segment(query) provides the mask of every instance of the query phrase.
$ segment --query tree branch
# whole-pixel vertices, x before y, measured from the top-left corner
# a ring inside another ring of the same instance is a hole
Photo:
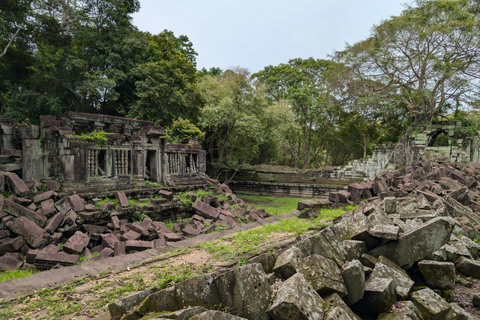
[[[4,50],[0,55],[0,58],[2,58],[6,53],[8,49],[11,45],[16,37],[20,31],[24,26],[25,23],[22,23],[17,30],[13,36],[8,43]]]

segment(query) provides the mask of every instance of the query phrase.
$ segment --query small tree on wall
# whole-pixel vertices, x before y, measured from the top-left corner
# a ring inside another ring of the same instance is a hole
[[[187,119],[183,119],[180,117],[174,121],[172,125],[166,129],[170,142],[176,143],[180,140],[185,143],[188,143],[189,140],[196,140],[201,141],[205,138],[205,133],[200,130],[200,129]]]

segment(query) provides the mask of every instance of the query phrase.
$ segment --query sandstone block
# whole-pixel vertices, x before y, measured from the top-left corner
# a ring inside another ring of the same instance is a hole
[[[173,198],[173,193],[165,190],[161,190],[157,193],[164,198],[170,200],[170,202]]]
[[[402,298],[407,298],[408,294],[414,283],[405,271],[393,262],[382,256],[379,256],[379,261],[374,268],[371,276],[377,278],[393,279],[394,283],[395,291],[398,296]]]
[[[150,249],[153,247],[153,243],[150,241],[133,240],[129,240],[127,241],[126,242],[126,250],[132,250],[141,251],[145,250]]]
[[[196,200],[193,205],[192,208],[197,214],[205,218],[210,219],[217,219],[220,214],[220,209],[212,207],[210,205],[198,200]]]
[[[305,209],[319,209],[320,207],[320,203],[314,200],[303,200],[298,202],[297,209],[299,211],[301,211]]]
[[[333,290],[343,297],[347,295],[347,289],[343,278],[336,264],[333,260],[327,258],[319,255],[314,254],[301,260],[297,266],[297,272],[302,273],[305,278],[319,294],[324,294]]]
[[[18,177],[18,175],[12,172],[3,172],[3,175],[7,177],[7,181],[9,185],[11,190],[16,194],[19,195],[23,195],[29,192],[30,192],[30,190],[23,180]]]
[[[323,320],[324,312],[323,307],[324,301],[305,279],[302,274],[297,273],[285,281],[276,295],[275,302],[270,307],[267,312],[273,319],[278,320],[303,319]]]
[[[426,288],[415,292],[411,294],[411,299],[415,305],[416,305],[424,319],[428,319],[435,320],[445,319],[450,310],[453,307],[439,296],[439,295],[429,288]]]
[[[101,235],[102,241],[103,246],[106,247],[113,249],[115,248],[116,243],[120,242],[119,241],[117,237],[113,234],[111,233],[107,233],[109,234],[103,234]]]
[[[384,210],[386,214],[395,214],[396,212],[396,198],[394,197],[386,197],[384,200]]]
[[[0,241],[0,254],[4,254],[7,252],[13,252],[18,251],[25,243],[25,239],[21,236],[17,236],[19,237],[11,238],[12,237],[5,238]]]
[[[0,271],[6,271],[4,270],[13,271],[18,269],[23,265],[23,261],[7,255],[0,257]]]
[[[369,254],[377,257],[382,255],[393,261],[402,268],[410,267],[414,263],[429,255],[449,241],[453,228],[453,224],[450,219],[441,217],[429,221],[410,231],[405,233],[399,237],[397,241],[389,242],[369,252]]]
[[[286,250],[278,256],[274,266],[273,270],[277,275],[286,279],[290,277],[297,272],[297,266],[301,259],[303,259],[305,255],[298,247],[294,246]]]
[[[129,205],[128,200],[126,196],[125,192],[121,191],[116,191],[115,194],[116,199],[119,201],[120,206],[124,207],[128,207]]]
[[[390,240],[396,240],[398,237],[400,228],[398,226],[388,225],[375,225],[369,230],[369,234],[376,237],[383,239]]]
[[[436,289],[445,290],[453,290],[455,287],[455,267],[453,263],[449,262],[443,262],[428,260],[423,260],[418,262],[418,266],[420,271],[425,279],[429,287]]]
[[[364,298],[363,300],[368,306],[371,311],[379,313],[387,311],[390,307],[396,300],[396,296],[394,283],[393,279],[378,278],[374,277],[371,277],[366,281],[365,286]]]
[[[463,257],[460,257],[457,262],[456,264],[456,268],[466,275],[476,277],[474,278],[480,279],[480,261],[478,261]]]
[[[347,295],[344,299],[347,305],[352,305],[356,303],[362,299],[364,294],[365,286],[365,274],[363,269],[363,265],[357,260],[353,260],[344,266],[341,272],[341,274],[345,282],[345,285],[347,289]]]
[[[183,235],[178,233],[165,233],[164,236],[166,241],[170,241],[174,242],[176,241],[180,241],[184,239]]]
[[[360,320],[360,317],[357,316],[337,293],[329,293],[331,294],[324,295],[323,298],[328,307],[327,308],[326,315],[325,319],[337,320]]]
[[[19,204],[12,201],[8,199],[5,199],[3,207],[3,211],[7,213],[16,217],[25,217],[37,224],[38,226],[43,227],[45,224],[47,220],[46,216],[42,214],[36,212],[24,207]]]
[[[214,320],[212,319],[219,320],[246,320],[246,318],[241,317],[215,310],[209,310],[196,315],[195,315],[190,318],[187,319],[192,320]]]
[[[22,236],[29,245],[34,248],[37,248],[44,244],[48,241],[45,237],[45,231],[33,222],[25,217],[18,217],[20,218],[15,218],[5,222],[5,225],[11,230],[17,234]]]
[[[49,199],[54,195],[54,191],[52,190],[48,191],[45,192],[41,193],[40,193],[34,196],[33,201],[35,203],[43,202],[44,201]]]
[[[42,250],[36,255],[34,264],[37,268],[45,270],[45,269],[49,269],[58,264],[64,266],[68,266],[76,264],[79,258],[79,255],[73,254],[69,254],[65,252],[48,252]]]
[[[68,241],[64,244],[63,248],[65,252],[70,253],[76,253],[80,254],[83,250],[88,244],[90,240],[90,237],[86,234],[80,231],[78,231],[71,237],[70,237]]]

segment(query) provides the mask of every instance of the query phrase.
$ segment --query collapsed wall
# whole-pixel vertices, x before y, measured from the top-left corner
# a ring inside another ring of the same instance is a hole
[[[252,258],[247,265],[200,276],[176,284],[164,290],[140,292],[109,304],[112,319],[169,318],[182,316],[191,319],[417,319],[478,319],[480,302],[478,282],[469,293],[456,294],[463,284],[456,283],[458,272],[480,280],[480,244],[480,194],[477,187],[480,179],[480,163],[444,165],[422,162],[361,185],[354,185],[347,191],[332,194],[329,200],[316,201],[310,200],[298,202],[298,215],[305,218],[318,216],[320,207],[360,200],[360,206],[333,221],[332,225],[310,236],[300,236],[289,246]],[[230,313],[208,310],[220,307]],[[467,295],[469,300],[459,300]]]

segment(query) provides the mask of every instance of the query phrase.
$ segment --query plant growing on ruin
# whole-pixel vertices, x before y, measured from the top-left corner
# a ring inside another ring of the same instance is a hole
[[[108,143],[108,137],[109,135],[113,135],[113,133],[108,133],[104,131],[97,131],[86,134],[74,135],[66,135],[66,137],[71,138],[78,139],[76,140],[83,141],[93,143],[99,146],[106,146]]]

